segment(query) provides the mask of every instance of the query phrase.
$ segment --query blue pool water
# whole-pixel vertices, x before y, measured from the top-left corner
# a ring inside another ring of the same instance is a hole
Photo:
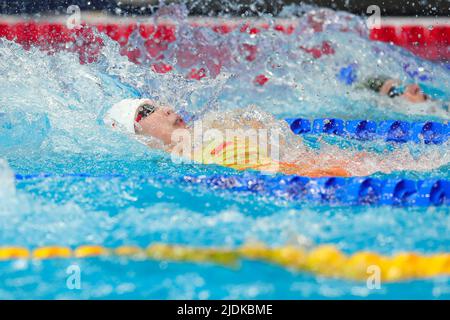
[[[421,208],[410,207],[330,206],[279,200],[175,183],[176,178],[186,175],[208,175],[234,172],[230,169],[192,164],[173,164],[167,154],[149,149],[141,144],[104,126],[102,120],[105,111],[113,103],[138,93],[161,99],[175,107],[199,115],[206,109],[222,111],[254,104],[281,119],[287,117],[362,119],[448,120],[444,117],[402,113],[391,100],[366,92],[352,90],[335,79],[342,66],[358,63],[358,75],[385,73],[409,81],[412,69],[428,77],[427,83],[443,90],[450,88],[450,71],[437,64],[421,60],[401,49],[368,41],[366,32],[340,32],[338,26],[363,27],[363,21],[357,17],[327,12],[327,32],[285,36],[269,33],[254,37],[236,33],[218,35],[206,30],[201,31],[211,44],[227,44],[232,51],[237,40],[260,45],[262,57],[254,62],[236,61],[227,65],[219,76],[198,81],[185,79],[182,67],[163,75],[154,73],[147,64],[137,65],[120,56],[118,45],[106,38],[99,62],[80,65],[76,54],[58,53],[50,56],[36,48],[26,51],[18,45],[4,40],[0,42],[0,182],[0,246],[23,246],[29,248],[52,245],[76,247],[87,243],[106,246],[135,245],[144,247],[153,242],[209,247],[236,247],[256,240],[270,246],[307,243],[312,245],[333,244],[348,255],[363,249],[389,255],[404,251],[424,253],[448,252],[450,248],[450,218],[448,206]],[[245,260],[236,268],[205,264],[158,261],[136,261],[110,257],[106,258],[0,262],[0,298],[100,298],[246,299],[373,298],[450,298],[450,281],[448,277],[383,284],[380,290],[369,290],[364,282],[332,279],[285,269],[268,263]],[[324,136],[324,140],[348,150],[408,150],[416,156],[427,154],[432,163],[450,152],[448,143],[437,146],[418,144],[394,145],[379,141],[367,143]],[[372,175],[379,178],[450,179],[449,164],[436,168],[427,163],[407,171]],[[337,54],[315,59],[298,49],[298,45],[313,46],[325,40],[331,41]],[[67,267],[77,264],[81,271],[81,290],[72,290],[67,287]],[[185,39],[176,41],[169,50],[193,41],[192,30],[181,23]],[[15,181],[14,174],[32,174],[51,173],[52,177]],[[266,73],[271,78],[265,86],[255,86],[251,80],[259,73]],[[108,179],[63,176],[80,173],[96,176],[116,174],[122,176]],[[326,150],[326,144],[307,136],[306,143]],[[297,19],[307,29],[306,20]]]

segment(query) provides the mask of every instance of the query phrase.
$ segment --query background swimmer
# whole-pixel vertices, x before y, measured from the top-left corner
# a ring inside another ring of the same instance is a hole
[[[391,98],[400,97],[412,103],[421,103],[426,101],[430,98],[423,92],[418,84],[409,84],[405,86],[402,86],[400,81],[385,76],[376,77],[368,78],[364,84],[364,87],[371,90]]]
[[[446,103],[446,95],[440,90],[421,84],[414,83],[404,84],[400,81],[387,76],[376,76],[367,78],[365,81],[357,86],[359,88],[364,88],[375,92],[393,99],[401,98],[401,103],[399,100],[399,106],[404,111],[411,114],[437,115],[446,118],[450,116],[448,105]]]

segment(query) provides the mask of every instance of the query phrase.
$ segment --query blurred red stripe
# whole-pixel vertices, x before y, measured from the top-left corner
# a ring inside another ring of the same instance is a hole
[[[433,60],[442,59],[450,59],[450,26],[438,26],[427,28],[417,25],[392,26],[388,25],[372,29],[370,33],[370,39],[378,41],[389,42],[400,45],[425,58]],[[47,49],[61,48],[63,44],[74,41],[74,35],[80,33],[76,29],[70,30],[65,25],[58,23],[24,21],[12,23],[0,22],[0,37],[16,41],[26,47],[35,44]],[[139,29],[135,23],[123,24],[108,23],[95,25],[99,31],[104,33],[125,47],[131,34],[138,28],[139,33],[146,41],[145,45],[150,56],[157,59],[163,59],[163,53],[171,42],[176,41],[176,26],[168,24],[153,25],[149,24],[140,24]],[[257,34],[271,27],[267,24],[255,26],[248,22],[241,25],[240,31],[252,34]],[[219,34],[226,34],[236,29],[237,25],[229,25],[223,22],[210,27]],[[292,25],[275,24],[272,29],[287,34],[292,34],[296,28]],[[256,58],[257,47],[252,48],[242,48],[247,59],[251,61]],[[100,43],[99,38],[85,32],[84,41],[88,43],[92,42]],[[135,61],[137,52],[132,50],[126,51]],[[96,49],[85,50],[81,48],[78,49],[88,53],[97,52],[97,46]],[[158,70],[163,71],[169,68],[157,66]]]
[[[373,40],[387,42],[391,42],[397,45],[404,47],[419,56],[426,59],[433,60],[450,60],[450,52],[449,48],[450,42],[450,26],[436,26],[428,28],[422,26],[406,25],[401,27],[385,26],[371,30],[370,37]]]
[[[375,28],[371,30],[370,37],[373,40],[381,41],[386,42],[391,42],[395,43],[398,41],[397,36],[396,28],[392,26],[383,26],[380,28]]]

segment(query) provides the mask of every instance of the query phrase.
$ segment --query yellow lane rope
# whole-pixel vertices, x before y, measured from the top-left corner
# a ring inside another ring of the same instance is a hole
[[[91,245],[81,246],[74,248],[56,246],[42,247],[31,250],[21,247],[0,247],[0,261],[5,261],[17,259],[34,259],[38,260],[62,258],[119,257],[134,259],[145,259],[194,262],[200,263],[204,262],[215,263],[228,266],[237,266],[240,259],[247,259],[273,263],[277,264],[296,271],[304,271],[323,276],[354,280],[366,280],[374,269],[379,270],[381,280],[388,282],[419,278],[427,278],[439,276],[450,276],[450,253],[439,253],[428,255],[407,252],[389,256],[384,256],[376,253],[365,251],[360,251],[350,255],[346,255],[332,245],[319,246],[310,250],[306,250],[295,246],[285,246],[272,248],[259,244],[246,245],[235,249],[219,248],[207,248],[161,244],[153,244],[146,248],[131,246],[124,246],[113,248]]]

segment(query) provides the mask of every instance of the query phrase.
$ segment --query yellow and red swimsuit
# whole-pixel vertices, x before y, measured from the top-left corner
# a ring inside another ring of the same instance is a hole
[[[301,165],[293,163],[275,161],[259,150],[257,146],[250,144],[239,144],[236,140],[223,142],[218,144],[214,140],[204,144],[200,154],[196,153],[193,160],[206,164],[216,164],[231,168],[238,170],[248,170],[248,169],[275,173],[278,172],[286,174],[298,175],[312,177],[321,177],[332,176],[347,177],[352,175],[348,171],[340,167],[333,166],[328,168],[315,168],[311,166]]]

